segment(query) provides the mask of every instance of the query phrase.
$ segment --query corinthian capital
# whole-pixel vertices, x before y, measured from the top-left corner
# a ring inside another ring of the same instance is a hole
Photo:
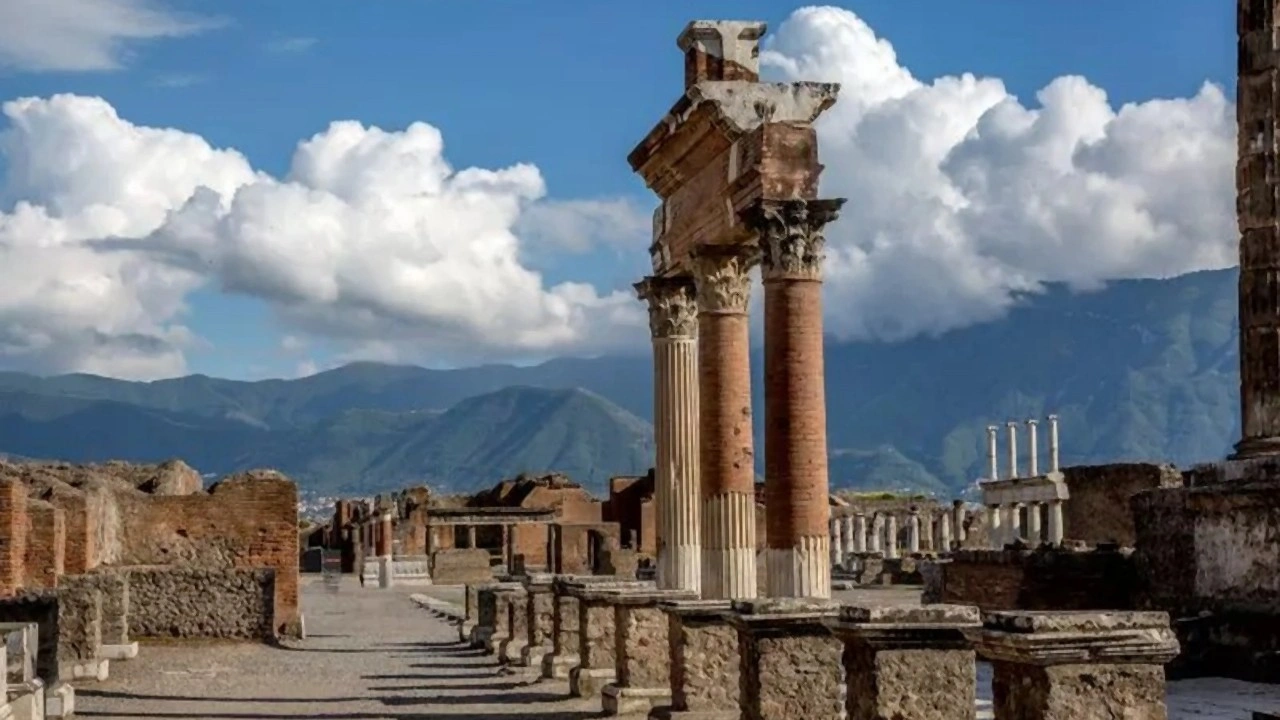
[[[692,280],[686,277],[669,278],[649,277],[634,286],[640,299],[646,301],[648,305],[651,335],[654,339],[671,338],[696,338],[697,320],[694,287]]]
[[[753,247],[732,246],[723,248],[703,246],[690,255],[699,312],[718,313],[747,313],[751,287],[750,270],[759,260],[758,250]]]
[[[825,242],[824,227],[837,218],[844,199],[826,200],[762,200],[743,212],[742,218],[745,224],[759,234],[762,274],[765,279],[785,279],[820,280]]]

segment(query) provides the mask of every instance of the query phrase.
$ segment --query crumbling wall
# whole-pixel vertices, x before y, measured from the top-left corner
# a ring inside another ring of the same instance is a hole
[[[0,478],[0,596],[12,596],[22,587],[25,579],[25,561],[29,521],[27,511],[27,490],[22,482],[7,478]]]
[[[66,533],[63,511],[44,501],[27,499],[27,515],[29,522],[29,532],[26,539],[22,586],[29,588],[52,588],[57,586],[59,577],[65,573],[65,555]]]
[[[281,625],[275,618],[275,570],[267,568],[245,569],[214,569],[168,566],[128,567],[128,581],[130,604],[128,632],[131,638],[155,638],[269,640],[276,636],[275,628]]]
[[[280,633],[294,635],[298,629],[298,568],[297,487],[281,473],[270,471],[250,471],[225,478],[200,494],[121,497],[120,513],[125,529],[120,560],[120,565],[178,565],[216,570],[225,569],[269,568],[274,570],[275,618]]]
[[[432,564],[431,572],[432,582],[437,585],[478,584],[492,582],[493,574],[489,560],[488,550],[478,549],[452,549],[438,551],[431,556]]]
[[[619,527],[617,523],[607,522],[597,523],[556,523],[556,546],[553,550],[555,556],[552,572],[559,574],[591,574],[593,556],[591,545],[593,533],[601,538],[601,549],[610,538],[615,544],[619,544]]]
[[[1079,541],[1088,544],[1113,543],[1132,548],[1137,540],[1129,500],[1136,493],[1156,488],[1181,487],[1183,483],[1181,474],[1173,465],[1148,463],[1121,463],[1104,465],[1066,467],[1063,472],[1070,495],[1063,508],[1064,534],[1066,539]]]
[[[1134,607],[1136,590],[1134,561],[1129,553],[1110,548],[1088,551],[1046,547],[1034,551],[1022,549],[996,550],[963,550],[953,554],[951,562],[941,564],[941,602],[974,605],[985,611],[1018,609],[1027,610],[1061,610],[1128,609]]]

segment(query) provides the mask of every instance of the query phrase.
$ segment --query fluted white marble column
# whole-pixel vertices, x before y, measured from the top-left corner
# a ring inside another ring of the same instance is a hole
[[[842,544],[839,548],[842,562],[847,555],[854,552],[857,543],[855,522],[853,515],[846,515],[838,518],[843,527],[842,536]]]
[[[853,537],[854,545],[852,551],[856,553],[863,553],[868,550],[867,543],[867,526],[865,513],[857,513],[854,517],[854,532]]]
[[[995,425],[991,425],[986,428],[987,432],[988,454],[987,452],[989,478],[992,480],[1000,479],[998,467],[998,427]]]
[[[1017,443],[1017,422],[1010,421],[1006,423],[1008,434],[1008,461],[1009,465],[1008,472],[1008,478],[1012,479],[1019,477]]]
[[[1038,421],[1034,419],[1028,419],[1026,422],[1028,437],[1028,477],[1036,477],[1038,474],[1038,449],[1037,426]]]
[[[1042,504],[1037,502],[1027,503],[1027,526],[1026,530],[1027,542],[1031,547],[1038,547],[1042,542],[1042,529],[1041,522]]]
[[[921,519],[918,512],[912,511],[908,517],[908,553],[914,555],[920,553],[921,543],[921,526],[920,528]]]
[[[891,514],[886,517],[885,528],[885,558],[895,559],[899,557],[898,530],[896,515]]]
[[[833,516],[829,521],[830,531],[831,563],[833,567],[839,565],[842,561],[842,552],[844,545],[844,536],[845,528],[841,518]]]
[[[1005,525],[1006,512],[1004,506],[1000,505],[988,506],[989,534],[989,541],[993,548],[1000,549],[1005,545]]]
[[[657,583],[660,588],[701,592],[701,504],[699,482],[699,382],[697,333],[697,314],[692,281],[686,278],[650,278],[635,285],[638,295],[648,303],[654,358],[654,421],[656,452],[655,477],[655,497],[657,553]]]
[[[1059,463],[1059,441],[1058,416],[1055,414],[1050,414],[1047,418],[1049,422],[1049,436],[1050,472],[1058,472],[1060,468]]]
[[[938,519],[938,546],[935,552],[944,553],[952,552],[952,535],[950,521],[950,515],[947,513],[942,513]]]
[[[1009,538],[1008,542],[1012,543],[1022,539],[1023,535],[1022,531],[1021,514],[1022,505],[1018,503],[1009,504],[1010,509],[1008,530],[1009,532]]]
[[[875,514],[872,519],[871,530],[868,537],[869,543],[868,551],[874,553],[883,553],[883,535],[884,521],[883,516],[879,514]]]
[[[956,542],[963,543],[967,538],[967,532],[965,526],[967,511],[962,501],[955,501],[953,505],[954,515],[954,533]]]
[[[1063,512],[1063,504],[1061,500],[1053,500],[1048,503],[1048,516],[1047,520],[1048,532],[1048,543],[1055,546],[1059,546],[1063,543],[1064,535]]]

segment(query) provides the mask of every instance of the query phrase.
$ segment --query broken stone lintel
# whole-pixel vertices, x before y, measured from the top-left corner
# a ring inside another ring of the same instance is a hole
[[[1167,613],[1147,611],[999,611],[986,614],[981,628],[966,630],[966,634],[984,658],[1028,665],[1047,666],[1069,664],[1166,664],[1176,657],[1180,648]]]

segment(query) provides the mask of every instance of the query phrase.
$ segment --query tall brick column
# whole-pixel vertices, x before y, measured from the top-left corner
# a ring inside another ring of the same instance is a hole
[[[827,525],[829,514],[829,489],[826,427],[821,280],[825,226],[836,219],[844,199],[761,201],[744,213],[744,219],[759,235],[765,302],[765,485],[768,592],[771,597],[830,597],[831,587]]]
[[[1280,453],[1280,212],[1277,183],[1277,128],[1280,85],[1280,54],[1276,34],[1278,0],[1237,0],[1238,70],[1237,111],[1238,132],[1237,199],[1240,268],[1239,285],[1241,437],[1233,457],[1246,458]]]
[[[654,422],[656,446],[655,490],[657,552],[657,586],[661,589],[701,591],[701,564],[699,472],[699,413],[697,317],[693,280],[689,278],[670,279],[651,277],[635,285],[638,296],[648,304],[654,359]]]
[[[754,482],[748,308],[750,293],[750,269],[757,259],[754,249],[738,248],[700,248],[692,263],[696,286],[699,326],[700,434],[700,479],[702,506],[702,596],[707,599],[744,599],[756,597]]]

